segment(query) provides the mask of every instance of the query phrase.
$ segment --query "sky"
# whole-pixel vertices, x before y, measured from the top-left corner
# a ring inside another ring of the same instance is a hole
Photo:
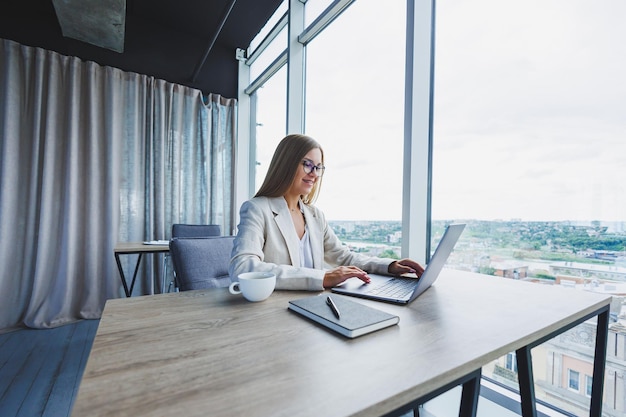
[[[626,27],[626,3],[622,0],[448,0],[437,2],[435,74],[433,204],[433,219],[611,220],[626,221]],[[323,144],[327,168],[318,204],[330,220],[401,220],[404,81],[404,42],[392,41],[404,38],[405,0],[389,0],[382,12],[380,1],[358,0],[307,47],[307,110],[306,132]],[[284,133],[284,119],[260,116],[267,137],[280,139]],[[266,103],[270,104],[272,92],[284,95],[284,89],[267,87]],[[265,143],[270,155],[275,146],[270,140]]]

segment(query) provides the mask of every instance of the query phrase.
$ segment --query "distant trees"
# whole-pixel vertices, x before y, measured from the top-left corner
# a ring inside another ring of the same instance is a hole
[[[589,250],[622,252],[626,250],[626,234],[607,233],[607,227],[601,226],[599,222],[594,222],[590,225],[575,225],[569,222],[544,222],[469,220],[461,240],[492,250],[513,250],[512,257],[519,259],[532,257],[549,260],[576,260],[581,257],[576,254]],[[402,241],[397,238],[402,226],[400,221],[338,222],[329,222],[340,240],[347,241],[389,245],[392,237],[395,245],[400,246]],[[436,237],[441,235],[449,221],[439,220],[432,223],[431,236]],[[399,257],[391,250],[387,250],[384,255],[395,259]]]
[[[386,258],[396,259],[400,259],[398,255],[392,249],[388,249],[380,253],[379,257]]]
[[[479,267],[479,273],[487,275],[495,275],[496,269],[492,267],[486,266],[483,266]]]
[[[624,251],[626,244],[626,238],[608,235],[604,235],[602,236],[593,237],[587,236],[576,236],[567,240],[567,244],[571,246],[575,250],[584,250],[588,249],[616,251]]]

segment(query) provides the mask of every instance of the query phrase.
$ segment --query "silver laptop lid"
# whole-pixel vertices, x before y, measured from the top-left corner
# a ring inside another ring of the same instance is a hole
[[[434,283],[445,264],[449,256],[453,250],[457,242],[465,227],[465,224],[450,224],[447,227],[436,249],[419,280],[419,284],[415,289],[408,302],[412,301],[429,288]]]

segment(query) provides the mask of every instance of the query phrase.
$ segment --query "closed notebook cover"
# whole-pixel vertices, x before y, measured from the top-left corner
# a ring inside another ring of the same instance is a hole
[[[340,296],[333,296],[332,299],[340,312],[340,318],[337,318],[327,303],[328,295],[312,296],[290,301],[288,308],[349,338],[353,338],[387,327],[397,324],[400,318],[397,316]]]

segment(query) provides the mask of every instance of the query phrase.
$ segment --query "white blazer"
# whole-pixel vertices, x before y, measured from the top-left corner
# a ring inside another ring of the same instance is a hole
[[[322,212],[318,208],[301,203],[310,238],[313,257],[313,268],[300,267],[299,241],[286,200],[282,197],[271,198],[267,197],[256,197],[242,204],[240,211],[240,218],[229,267],[229,273],[232,281],[236,281],[239,274],[251,271],[269,271],[275,273],[277,278],[276,289],[309,290],[323,290],[324,269],[328,266],[350,265],[358,267],[370,273],[387,273],[389,264],[395,259],[371,257],[353,252],[340,242],[328,224]]]

